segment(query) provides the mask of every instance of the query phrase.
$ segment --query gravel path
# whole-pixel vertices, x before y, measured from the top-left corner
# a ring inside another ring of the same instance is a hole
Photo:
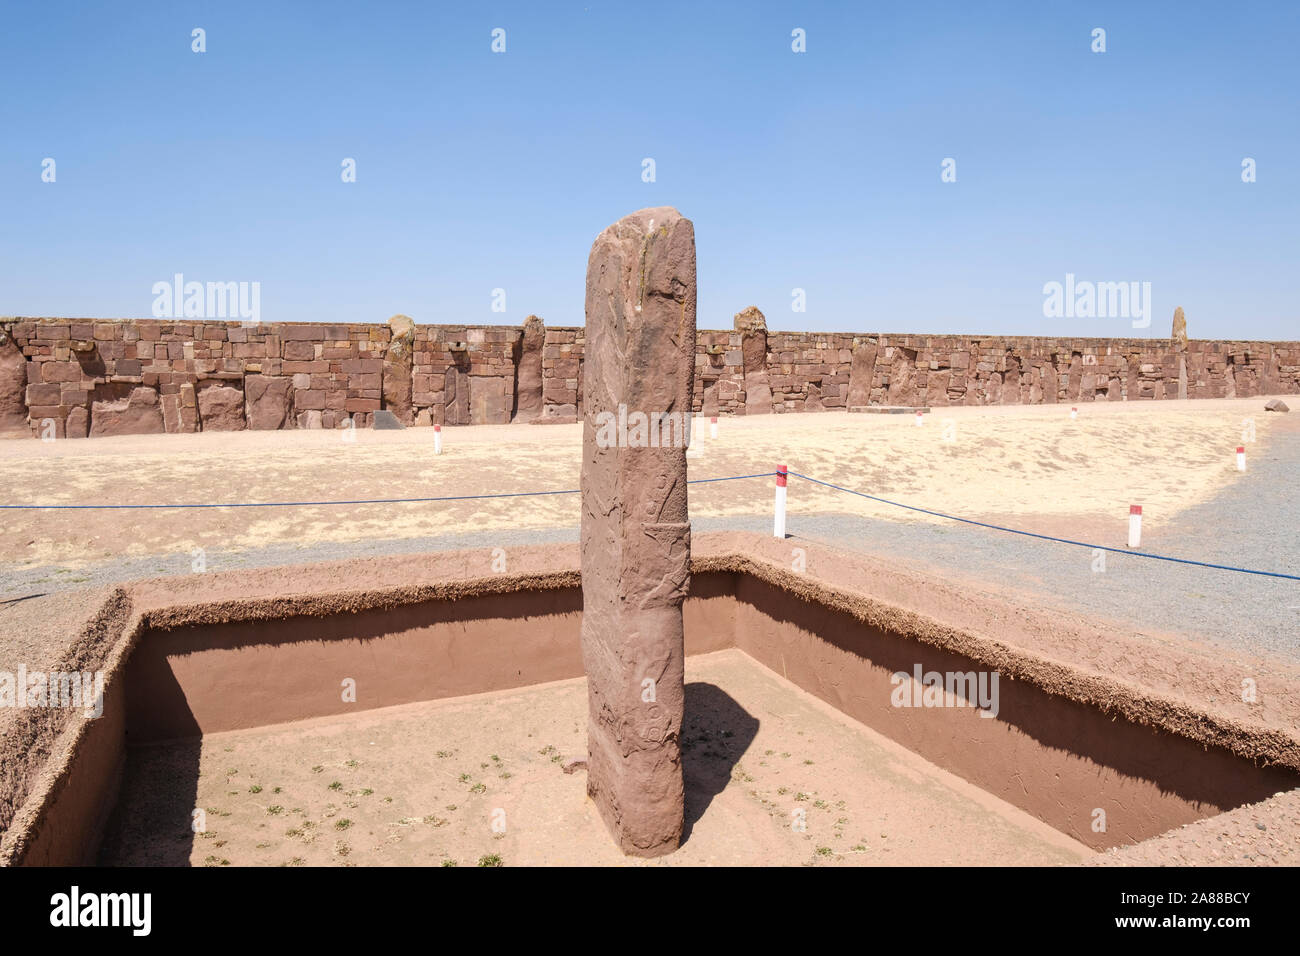
[[[1095,571],[1092,550],[954,523],[939,525],[895,522],[832,513],[816,516],[790,515],[791,546],[803,539],[884,556],[953,576],[1017,591],[1036,601],[1166,633],[1186,634],[1237,648],[1300,661],[1300,583],[1107,553],[1104,572]],[[1300,501],[1296,480],[1300,470],[1300,422],[1274,429],[1266,451],[1249,445],[1250,471],[1208,502],[1183,512],[1159,533],[1144,537],[1144,548],[1157,553],[1250,568],[1300,575]],[[541,530],[494,530],[429,537],[270,548],[254,551],[205,553],[207,571],[241,569],[369,556],[478,548],[505,548],[526,544],[577,541],[577,528]],[[107,585],[128,580],[192,572],[188,553],[109,561],[73,569],[48,567],[13,570],[0,567],[0,611],[4,600]],[[693,520],[697,531],[733,529],[770,533],[770,514]],[[799,480],[791,479],[791,495],[798,494]],[[942,500],[926,503],[942,510]]]
[[[1146,629],[1188,635],[1242,649],[1300,661],[1300,582],[1106,553],[1104,572],[1095,571],[1092,550],[954,523],[941,526],[873,522],[849,516],[828,515],[792,522],[790,531],[824,543],[897,557],[1032,594],[1058,607],[1081,610]],[[1249,470],[1244,480],[1234,482],[1212,500],[1183,512],[1158,535],[1143,536],[1144,551],[1246,568],[1300,575],[1300,497],[1296,479],[1300,472],[1300,429],[1277,430],[1265,453],[1249,447]]]

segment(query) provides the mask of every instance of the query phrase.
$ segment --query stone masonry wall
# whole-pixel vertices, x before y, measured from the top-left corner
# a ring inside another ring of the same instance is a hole
[[[521,327],[418,325],[401,315],[386,324],[265,323],[249,327],[228,321],[0,318],[0,431],[20,429],[63,437],[215,430],[340,427],[347,418],[363,428],[376,410],[386,408],[408,425],[576,421],[581,413],[583,328],[545,328],[531,316],[528,336]],[[738,315],[733,331],[700,330],[697,336],[694,409],[708,415],[808,412],[873,405],[973,405],[1233,397],[1300,393],[1300,342],[1066,338],[768,332],[762,314],[751,307]]]

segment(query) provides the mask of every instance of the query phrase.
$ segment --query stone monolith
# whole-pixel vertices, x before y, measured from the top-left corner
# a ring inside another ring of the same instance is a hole
[[[1171,341],[1176,351],[1186,351],[1188,344],[1187,328],[1183,308],[1176,307],[1173,318],[1171,332]]]
[[[415,412],[412,402],[413,388],[413,360],[415,348],[416,325],[413,319],[402,314],[397,314],[389,318],[390,339],[383,357],[381,386],[385,407],[403,425],[414,424]]]
[[[693,224],[669,206],[634,212],[603,231],[592,246],[587,271],[583,457],[581,483],[582,654],[589,685],[588,792],[618,845],[627,854],[649,857],[673,852],[680,842],[685,816],[680,743],[684,703],[684,655],[682,605],[689,586],[690,539],[686,477],[686,431],[690,423],[696,336],[696,269]]]
[[[764,314],[756,306],[750,306],[733,316],[734,329],[742,334],[742,371],[746,397],[745,402],[745,415],[770,414],[773,410],[773,396],[767,368],[767,328]]]
[[[27,380],[26,360],[22,352],[6,331],[0,328],[0,431],[26,430],[28,414],[24,396]]]
[[[1188,339],[1184,312],[1181,306],[1176,307],[1173,318],[1171,333],[1172,346],[1179,357],[1177,388],[1177,398],[1182,399],[1188,399],[1188,378],[1186,353],[1188,345]]]
[[[516,370],[515,405],[514,421],[532,421],[540,417],[543,411],[543,356],[545,344],[545,325],[537,315],[529,315],[524,321]]]

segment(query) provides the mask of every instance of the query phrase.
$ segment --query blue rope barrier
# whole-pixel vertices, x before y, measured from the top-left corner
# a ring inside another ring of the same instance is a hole
[[[1290,580],[1300,581],[1300,576],[1268,571],[1264,571],[1192,560],[1151,553],[1098,545],[1005,527],[905,504],[829,483],[790,471],[789,475],[815,484],[889,505],[920,513],[999,531],[1060,543],[1131,556],[1175,563]]]
[[[248,508],[416,503],[578,494],[580,489],[561,490],[406,498],[265,502],[155,504],[103,504],[99,505],[65,504],[41,505],[8,504],[0,505],[0,510],[151,510],[229,508]],[[689,480],[687,484],[697,484],[769,477],[774,473],[757,474]]]
[[[496,499],[577,494],[580,489],[403,498],[265,502],[159,504],[59,505],[0,505],[0,510],[148,510],[317,506],[423,503],[449,501]],[[1238,567],[1093,544],[1002,526],[893,501],[790,471],[788,475],[828,488],[906,510],[993,530],[1074,546],[1137,557],[1188,565],[1282,579],[1300,581],[1300,576]],[[688,480],[688,485],[772,477],[775,471],[743,475]]]

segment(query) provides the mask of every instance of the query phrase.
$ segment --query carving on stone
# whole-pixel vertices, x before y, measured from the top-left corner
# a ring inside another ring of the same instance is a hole
[[[685,811],[680,746],[684,700],[683,601],[689,588],[690,526],[688,521],[685,446],[680,441],[649,447],[629,439],[622,443],[597,442],[598,418],[625,410],[654,418],[667,413],[690,416],[695,358],[695,258],[693,225],[672,208],[640,210],[606,229],[593,243],[587,274],[585,364],[582,403],[584,434],[582,473],[582,649],[589,690],[588,792],[617,843],[625,853],[651,857],[675,850],[680,842]]]

